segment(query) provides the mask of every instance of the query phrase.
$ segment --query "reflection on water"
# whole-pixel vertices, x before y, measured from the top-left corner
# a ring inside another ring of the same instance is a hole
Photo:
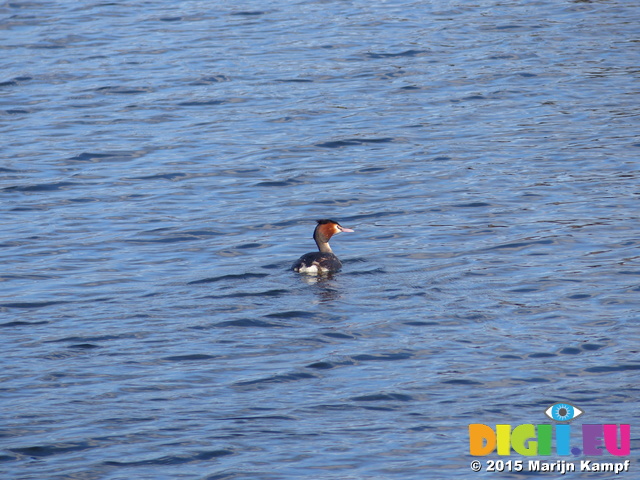
[[[312,291],[316,298],[316,302],[322,303],[327,302],[331,302],[340,298],[341,297],[340,290],[340,283],[334,278],[334,274],[314,275],[308,275],[302,274],[299,281],[307,286],[312,287]]]

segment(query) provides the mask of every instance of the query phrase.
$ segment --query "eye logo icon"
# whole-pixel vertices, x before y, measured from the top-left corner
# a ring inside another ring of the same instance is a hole
[[[573,420],[583,414],[585,412],[580,409],[567,403],[556,403],[547,408],[544,413],[552,420],[560,422],[568,422]]]

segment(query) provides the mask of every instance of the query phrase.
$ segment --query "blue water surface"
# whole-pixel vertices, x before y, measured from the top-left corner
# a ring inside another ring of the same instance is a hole
[[[585,412],[573,425],[573,446],[581,447],[580,424],[631,423],[631,457],[604,455],[596,461],[639,461],[640,236],[638,232],[640,129],[638,112],[640,4],[636,0],[376,2],[334,0],[261,2],[51,1],[6,2],[0,8],[0,131],[2,142],[0,169],[0,394],[0,470],[3,478],[22,480],[220,479],[375,479],[530,478],[529,472],[471,472],[468,424],[552,424],[543,412],[553,403],[566,402]],[[322,279],[291,273],[293,261],[315,247],[310,235],[318,218],[333,218],[356,232],[333,237],[331,245],[344,264],[342,272]],[[586,457],[553,455],[542,460],[577,462]],[[508,458],[493,454],[479,459],[529,460],[515,452]],[[571,478],[611,478],[582,472]]]

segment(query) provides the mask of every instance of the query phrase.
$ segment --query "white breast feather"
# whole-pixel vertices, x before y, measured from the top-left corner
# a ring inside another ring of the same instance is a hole
[[[313,274],[317,274],[319,270],[318,271],[318,266],[316,263],[312,263],[314,264],[308,266],[304,266],[299,269],[299,273]]]

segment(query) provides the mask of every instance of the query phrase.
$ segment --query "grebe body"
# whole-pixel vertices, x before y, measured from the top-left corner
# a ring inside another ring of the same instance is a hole
[[[303,255],[292,267],[293,271],[300,273],[313,274],[322,274],[336,272],[341,269],[342,264],[338,258],[332,251],[329,242],[330,238],[337,233],[346,232],[353,232],[353,230],[341,226],[338,222],[327,219],[317,220],[317,225],[314,231],[313,237],[318,247],[319,252],[313,252]]]

